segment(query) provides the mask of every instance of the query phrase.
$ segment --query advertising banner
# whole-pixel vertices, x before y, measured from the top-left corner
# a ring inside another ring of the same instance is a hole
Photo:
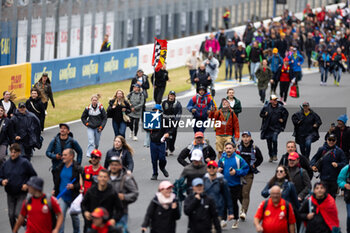
[[[0,36],[1,34],[0,41],[0,47],[1,51],[0,60],[0,65],[8,65],[10,64],[11,52],[11,23],[9,22],[1,22],[1,31]]]
[[[16,65],[12,65],[8,66],[0,67],[0,76],[1,78],[0,93],[3,93],[5,91],[13,91],[16,95],[18,100],[19,99],[23,99],[28,98],[30,94],[31,80],[31,73],[30,75],[31,64],[29,63],[24,63],[26,64]]]

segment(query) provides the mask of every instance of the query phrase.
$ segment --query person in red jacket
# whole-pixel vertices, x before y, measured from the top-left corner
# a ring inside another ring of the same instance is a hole
[[[97,177],[100,170],[104,169],[104,168],[100,163],[102,155],[101,151],[100,151],[96,149],[91,152],[91,159],[88,161],[92,164],[90,165],[85,166],[83,176],[83,190],[84,194],[86,193],[88,189],[93,185],[91,184],[97,183]]]
[[[120,228],[116,229],[109,219],[109,215],[108,211],[104,208],[103,207],[99,207],[95,209],[94,210],[91,215],[92,217],[92,223],[91,227],[88,231],[88,233],[120,233],[122,232]]]
[[[345,56],[342,52],[342,50],[341,48],[337,48],[337,51],[333,54],[332,59],[333,63],[333,67],[334,83],[335,85],[339,86],[339,84],[343,70],[347,70],[346,69],[344,66],[344,62],[348,61],[347,60]]]
[[[221,122],[221,126],[216,128],[216,149],[218,153],[218,157],[220,160],[222,154],[224,150],[224,146],[226,142],[230,142],[233,140],[233,136],[236,142],[238,142],[239,138],[239,122],[237,117],[234,112],[230,107],[230,105],[229,101],[225,98],[223,98],[221,103],[222,107],[220,110],[212,111],[210,112],[209,117],[210,118],[216,121],[220,121]]]
[[[285,106],[287,99],[288,95],[289,87],[291,81],[290,76],[290,71],[289,60],[287,57],[283,59],[284,62],[281,69],[280,82],[280,101],[284,103]]]

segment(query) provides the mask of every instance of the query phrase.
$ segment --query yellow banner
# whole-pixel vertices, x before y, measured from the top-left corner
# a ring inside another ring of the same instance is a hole
[[[1,98],[4,91],[14,91],[12,92],[16,94],[18,100],[19,99],[25,99],[29,97],[30,96],[31,80],[31,65],[30,63],[26,63],[24,64],[17,65],[1,66],[0,69],[0,77],[1,83],[0,88]]]

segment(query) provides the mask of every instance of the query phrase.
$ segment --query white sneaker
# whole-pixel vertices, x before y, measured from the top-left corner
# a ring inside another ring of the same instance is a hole
[[[240,217],[241,220],[244,221],[245,221],[246,217],[246,214],[243,212],[241,212]]]
[[[170,150],[169,156],[174,156],[174,152],[171,152]]]
[[[221,226],[221,228],[225,228],[227,226],[227,222],[225,220],[221,220],[220,224]]]
[[[129,137],[129,138],[133,138],[134,134],[133,131],[131,131]]]
[[[232,229],[237,229],[239,224],[239,220],[234,220],[232,227]]]
[[[133,136],[132,139],[133,141],[137,141],[139,139],[135,136]]]

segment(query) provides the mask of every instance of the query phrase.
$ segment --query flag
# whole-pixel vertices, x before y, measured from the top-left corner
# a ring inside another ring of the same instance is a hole
[[[154,52],[153,50],[152,64],[155,69],[156,72],[160,70],[165,63],[166,58],[167,54],[167,41],[165,40],[160,40],[156,38],[155,37]]]

